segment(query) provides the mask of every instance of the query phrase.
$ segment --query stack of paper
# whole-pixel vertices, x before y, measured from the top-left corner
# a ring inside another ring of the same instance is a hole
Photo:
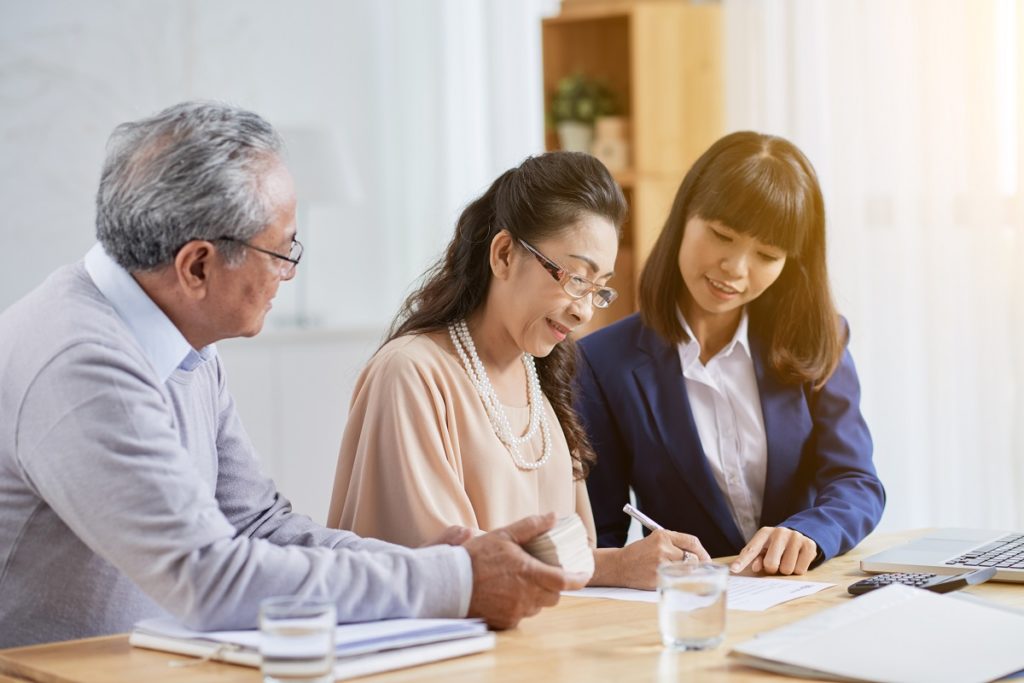
[[[967,599],[956,594],[943,595],[895,584],[850,600],[801,620],[762,634],[735,647],[729,654],[746,665],[789,675],[850,681],[868,681],[890,683],[925,681],[932,683],[968,683],[994,680],[1024,668],[1024,616],[993,605]]]
[[[481,620],[459,619],[395,619],[376,622],[340,625],[336,629],[334,678],[339,679],[355,677],[478,652],[495,648],[495,639]],[[150,619],[137,623],[128,640],[134,646],[214,659],[250,666],[260,666],[259,644],[261,635],[258,630],[203,632],[193,631],[170,619]]]
[[[552,529],[540,535],[524,545],[524,549],[530,554],[546,564],[560,567],[569,572],[582,573],[592,577],[594,570],[593,551],[589,544],[585,527],[578,515],[574,514],[560,518]]]

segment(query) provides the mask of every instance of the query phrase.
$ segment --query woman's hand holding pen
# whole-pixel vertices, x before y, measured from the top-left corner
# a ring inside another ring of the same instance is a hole
[[[595,573],[589,585],[606,585],[651,590],[657,588],[657,566],[665,562],[682,561],[685,555],[695,556],[703,562],[711,558],[695,536],[667,530],[661,529],[650,533],[647,537],[629,544],[622,548],[603,548],[595,550]]]
[[[817,554],[817,545],[813,540],[794,530],[784,527],[762,527],[755,534],[730,565],[730,572],[739,573],[749,566],[752,571],[757,573],[790,575],[805,573]]]

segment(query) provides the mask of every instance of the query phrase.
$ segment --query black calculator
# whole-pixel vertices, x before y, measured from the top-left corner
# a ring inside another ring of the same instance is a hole
[[[880,574],[860,580],[848,586],[848,592],[854,595],[860,595],[885,586],[896,583],[940,593],[944,593],[960,589],[966,586],[980,584],[990,579],[997,571],[992,567],[985,567],[958,574],[950,575],[942,575],[931,573],[905,573],[901,572]]]

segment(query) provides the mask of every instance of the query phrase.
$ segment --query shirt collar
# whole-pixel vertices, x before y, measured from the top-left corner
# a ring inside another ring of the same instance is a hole
[[[194,350],[175,325],[152,300],[130,274],[110,257],[99,243],[90,248],[84,259],[85,269],[96,286],[129,328],[160,378],[161,382],[166,382],[175,369],[191,370],[215,354],[215,347],[210,345],[199,351]]]
[[[700,344],[681,310],[677,308],[678,318],[688,338],[679,343],[679,351],[684,371],[699,359],[701,350]],[[715,357],[726,357],[733,353],[738,347],[747,353],[747,357],[752,357],[749,344],[749,318],[745,306],[741,313],[741,319],[732,338]]]

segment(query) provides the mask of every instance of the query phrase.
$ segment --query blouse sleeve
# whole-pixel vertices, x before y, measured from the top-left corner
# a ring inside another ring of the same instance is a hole
[[[416,546],[432,541],[449,525],[460,525],[476,530],[479,525],[464,487],[461,463],[449,425],[452,407],[446,404],[440,381],[422,362],[399,349],[384,348],[373,358],[357,382],[341,447],[328,521],[329,526],[352,530],[359,534],[411,546]]]

